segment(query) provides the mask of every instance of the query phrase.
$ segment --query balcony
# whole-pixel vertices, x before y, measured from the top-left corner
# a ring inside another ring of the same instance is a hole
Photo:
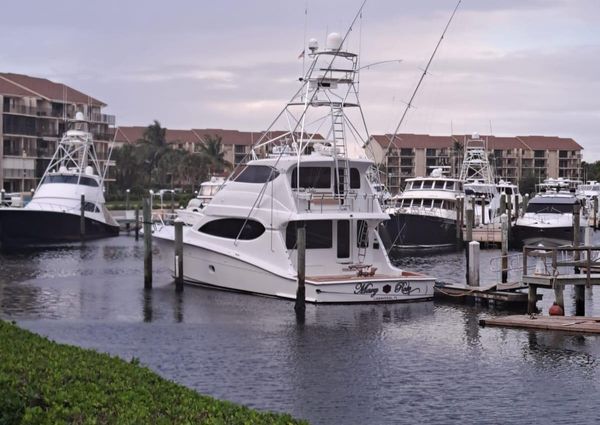
[[[115,125],[116,120],[114,115],[103,114],[99,113],[92,113],[90,117],[90,121],[92,122],[106,124],[111,125]]]

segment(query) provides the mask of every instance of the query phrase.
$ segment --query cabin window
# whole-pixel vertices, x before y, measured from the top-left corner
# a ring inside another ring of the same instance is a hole
[[[513,192],[512,188],[508,187],[504,189],[504,192],[508,195],[512,195],[513,193]]]
[[[244,165],[240,170],[232,179],[237,182],[244,183],[265,183],[274,180],[280,173],[274,168],[269,166],[261,165]]]
[[[302,166],[300,169],[300,175],[299,188],[331,189],[331,167],[306,167]],[[298,169],[296,168],[292,171],[291,188],[298,188]]]
[[[89,202],[85,202],[84,205],[84,211],[91,212],[100,212],[99,208],[93,203]]]
[[[368,225],[366,221],[362,220],[358,220],[357,225],[357,247],[360,248],[366,248],[369,246],[368,233]]]
[[[437,189],[443,189],[444,187],[444,181],[435,181],[434,184],[434,188]]]
[[[428,189],[432,188],[433,184],[433,181],[429,180],[424,180],[423,183],[422,188],[424,189]]]
[[[444,200],[444,205],[445,209],[452,210],[454,210],[456,208],[455,203],[454,201],[450,201],[446,200],[445,202]]]
[[[350,224],[349,220],[337,220],[337,258],[341,258],[345,259],[350,257]]]
[[[526,212],[531,213],[553,213],[557,214],[566,213],[573,213],[573,204],[563,204],[553,203],[555,204],[547,203],[529,203]]]
[[[224,218],[222,219],[217,219],[204,224],[199,230],[200,232],[219,237],[230,239],[250,240],[255,239],[262,235],[265,231],[265,227],[257,221],[248,219],[234,218]]]
[[[98,182],[94,179],[89,177],[81,176],[80,179],[78,175],[64,175],[61,174],[57,175],[49,175],[44,179],[43,183],[57,183],[76,184],[80,184],[93,187],[99,187]]]
[[[360,189],[360,174],[357,168],[351,168],[350,171],[350,186],[349,184],[350,189]],[[338,175],[339,173],[340,183],[336,185],[336,193],[343,193],[344,173],[344,168],[339,168],[337,173],[334,177],[336,184],[338,179]]]
[[[325,249],[332,248],[333,244],[332,227],[332,221],[328,220],[311,220],[305,222],[306,234],[306,249]],[[286,249],[296,249],[297,237],[297,227],[304,222],[291,222],[287,224],[286,233]]]
[[[433,208],[441,208],[442,206],[442,200],[434,200],[433,203]]]

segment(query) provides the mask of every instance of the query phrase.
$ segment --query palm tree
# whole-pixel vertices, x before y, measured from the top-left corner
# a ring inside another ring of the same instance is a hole
[[[226,169],[231,168],[231,164],[224,159],[224,153],[222,149],[222,137],[215,135],[213,136],[205,135],[203,141],[199,146],[199,152],[205,159],[209,167],[209,173],[221,173]]]
[[[168,149],[166,138],[166,128],[161,127],[160,122],[156,120],[154,120],[153,124],[149,125],[144,132],[143,138],[139,140],[139,153],[143,160],[144,167],[148,178],[148,186],[152,186],[152,174],[156,172],[156,168],[160,159]]]

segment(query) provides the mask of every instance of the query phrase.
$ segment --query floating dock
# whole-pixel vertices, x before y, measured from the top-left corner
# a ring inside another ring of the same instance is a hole
[[[507,283],[500,283],[482,286],[474,286],[454,284],[447,284],[438,282],[435,286],[434,291],[435,296],[441,298],[461,298],[465,301],[470,301],[479,302],[483,301],[488,302],[500,302],[512,305],[518,307],[525,307],[528,302],[528,293],[517,291],[526,288],[521,282]],[[537,298],[541,300],[541,293]]]
[[[574,316],[570,317],[560,316],[519,315],[518,315],[512,315],[503,317],[484,319],[479,320],[480,326],[490,326],[526,329],[549,330],[571,332],[594,334],[600,334],[600,317],[592,317]]]

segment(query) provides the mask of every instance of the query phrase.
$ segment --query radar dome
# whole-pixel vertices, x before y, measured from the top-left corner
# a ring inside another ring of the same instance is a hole
[[[318,43],[317,39],[313,38],[311,38],[308,42],[308,46],[309,50],[313,52],[317,50],[318,50]]]
[[[84,121],[84,114],[80,111],[76,113],[75,118],[76,121]]]
[[[341,49],[343,40],[341,35],[339,33],[333,32],[328,35],[326,41],[326,49],[334,51],[339,50]]]
[[[472,139],[479,139],[480,137],[479,133],[478,132],[474,132],[472,135]]]

